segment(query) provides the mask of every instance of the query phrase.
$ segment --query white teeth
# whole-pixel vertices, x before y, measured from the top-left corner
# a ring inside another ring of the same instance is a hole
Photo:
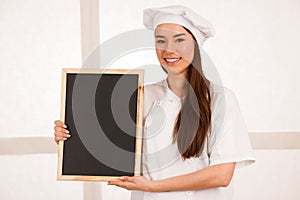
[[[170,59],[166,58],[165,60],[168,62],[175,62],[179,60],[179,58],[174,58]]]

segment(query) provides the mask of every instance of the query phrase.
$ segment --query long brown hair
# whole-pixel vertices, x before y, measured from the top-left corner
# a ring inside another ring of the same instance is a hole
[[[186,87],[187,91],[185,99],[180,112],[178,114],[176,123],[174,127],[173,140],[177,141],[177,145],[180,152],[183,158],[186,159],[193,157],[199,157],[203,150],[206,138],[210,128],[211,120],[211,99],[209,87],[210,83],[205,77],[202,70],[202,66],[201,61],[200,52],[196,39],[195,44],[194,57],[192,62],[189,67],[187,78],[188,83]]]

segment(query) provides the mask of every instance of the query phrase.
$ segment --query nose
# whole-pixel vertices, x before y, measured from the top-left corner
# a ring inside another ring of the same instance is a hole
[[[167,42],[166,46],[165,44],[165,49],[163,49],[167,52],[171,52],[171,53],[176,51],[176,46],[174,42]]]

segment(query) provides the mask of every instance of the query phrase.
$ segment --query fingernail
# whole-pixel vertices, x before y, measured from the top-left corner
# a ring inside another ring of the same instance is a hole
[[[68,138],[72,136],[68,134],[67,136]]]
[[[63,128],[67,128],[67,126],[65,125],[63,125]]]
[[[67,130],[65,132],[67,133],[71,133]]]

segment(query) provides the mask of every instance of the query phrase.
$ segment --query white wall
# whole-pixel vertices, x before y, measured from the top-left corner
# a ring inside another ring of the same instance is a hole
[[[66,0],[41,1],[37,0],[29,0],[25,1],[19,0],[2,0],[0,3],[0,72],[0,92],[1,96],[0,113],[0,137],[31,136],[53,136],[53,120],[59,118],[61,75],[61,67],[81,67],[81,41],[80,18],[80,1]]]
[[[300,179],[300,161],[300,150],[298,149],[296,150],[255,150],[256,163],[255,164],[244,169],[243,168],[236,170],[236,176],[234,192],[234,200],[296,200],[300,199],[300,195],[299,191],[300,185],[299,181]]]
[[[27,137],[31,136],[40,137],[53,136],[53,121],[59,118],[60,103],[61,67],[81,67],[81,40],[80,17],[80,0],[53,0],[49,1],[31,0],[0,0],[0,7],[0,130],[0,140],[4,138]],[[42,154],[6,155],[0,149],[0,199],[16,200],[21,199],[42,199],[46,200],[55,199],[78,200],[83,198],[83,184],[79,182],[56,182],[57,154]],[[12,148],[20,148],[12,144]]]
[[[57,154],[36,154],[34,155],[10,155],[0,156],[0,199],[5,200],[18,200],[22,199],[27,200],[27,199],[36,200],[55,200],[59,199],[70,200],[83,200],[83,186],[81,182],[62,182],[56,181],[56,171],[57,167],[56,163],[57,159]]]

